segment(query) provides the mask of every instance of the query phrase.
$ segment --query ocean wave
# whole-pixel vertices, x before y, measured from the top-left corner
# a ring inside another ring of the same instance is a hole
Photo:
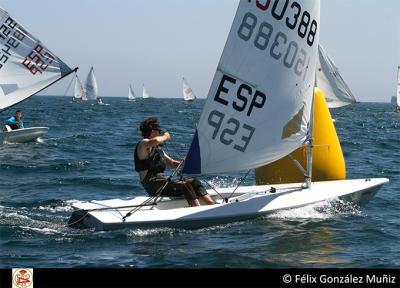
[[[44,164],[28,164],[30,163],[22,164],[18,163],[4,164],[0,164],[0,169],[11,171],[15,171],[19,173],[29,172],[30,171],[41,172],[64,171],[73,171],[82,169],[89,165],[91,161],[83,160],[61,160],[60,163],[54,163],[57,161],[47,162]]]

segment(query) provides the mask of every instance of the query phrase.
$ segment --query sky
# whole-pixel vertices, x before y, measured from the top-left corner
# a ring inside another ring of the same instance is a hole
[[[206,97],[227,38],[239,1],[235,0],[65,0],[0,0],[0,5],[15,19],[42,42],[50,50],[72,68],[79,67],[78,74],[83,81],[93,65],[101,97],[114,96],[127,97],[128,87],[132,84],[136,95],[141,95],[143,83],[153,97],[182,97],[182,77],[186,78],[198,98]],[[400,0],[321,0],[320,42],[333,60],[358,101],[363,102],[389,102],[396,90],[397,67],[400,63]],[[73,77],[69,76],[41,92],[42,95],[64,95]],[[73,95],[73,85],[70,86],[67,95]]]

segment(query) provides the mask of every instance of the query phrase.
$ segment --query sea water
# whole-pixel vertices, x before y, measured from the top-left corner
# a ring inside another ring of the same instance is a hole
[[[70,205],[75,201],[100,200],[118,198],[125,199],[136,196],[146,195],[133,168],[133,153],[136,144],[141,138],[138,126],[145,117],[160,117],[163,127],[171,132],[172,140],[163,146],[168,154],[177,159],[184,157],[187,152],[205,100],[201,99],[188,103],[180,99],[140,99],[130,102],[125,98],[110,97],[103,100],[110,106],[102,106],[89,102],[73,102],[67,97],[34,96],[30,99],[0,114],[2,121],[17,109],[22,109],[26,127],[46,126],[51,129],[40,141],[22,144],[0,144],[0,268],[23,267],[48,268],[94,267],[115,268],[131,267],[144,268],[257,268],[319,267],[391,268],[400,266],[400,247],[398,243],[400,236],[399,204],[400,180],[400,113],[394,113],[394,105],[379,103],[363,103],[331,110],[346,160],[347,178],[387,177],[391,179],[365,207],[359,207],[343,202],[328,202],[273,214],[258,219],[194,230],[168,229],[127,229],[112,231],[75,230],[66,225],[72,210]],[[236,186],[247,171],[203,178],[215,188]],[[253,185],[256,179],[253,171],[242,181],[246,185]]]

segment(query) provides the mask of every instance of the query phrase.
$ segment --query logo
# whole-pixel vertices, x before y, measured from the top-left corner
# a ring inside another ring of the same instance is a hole
[[[12,288],[24,288],[33,287],[33,269],[31,268],[13,268],[12,271]]]

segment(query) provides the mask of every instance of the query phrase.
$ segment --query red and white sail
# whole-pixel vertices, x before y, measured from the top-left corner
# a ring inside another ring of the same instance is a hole
[[[5,10],[0,7],[0,111],[8,108],[16,104],[37,93],[60,79],[74,71],[53,53],[37,38],[33,35]]]

